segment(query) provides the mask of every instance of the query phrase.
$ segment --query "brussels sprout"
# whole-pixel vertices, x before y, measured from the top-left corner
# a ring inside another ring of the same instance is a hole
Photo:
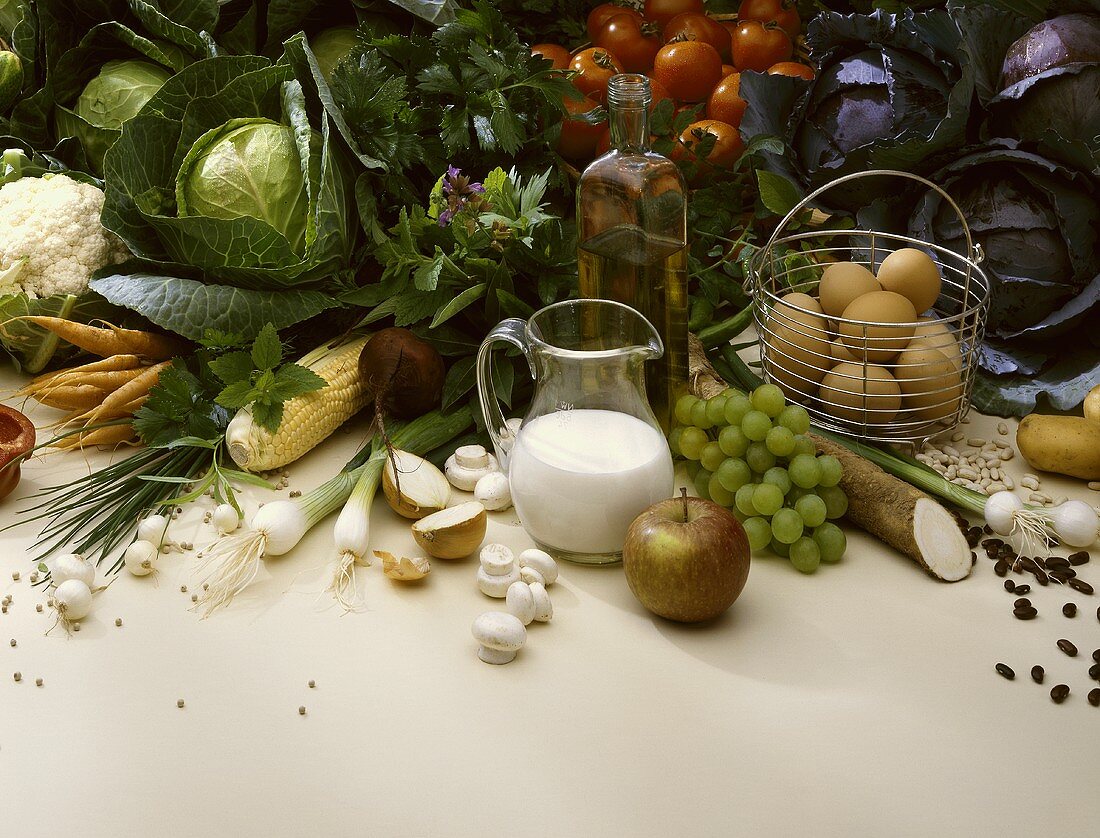
[[[331,83],[332,73],[336,65],[354,49],[359,42],[355,27],[336,27],[324,30],[309,39],[309,44],[318,64],[325,81]]]
[[[172,74],[166,69],[150,62],[138,60],[115,60],[105,63],[99,73],[88,82],[75,104],[74,112],[86,122],[97,127],[112,130],[120,130],[123,123],[134,117]]]

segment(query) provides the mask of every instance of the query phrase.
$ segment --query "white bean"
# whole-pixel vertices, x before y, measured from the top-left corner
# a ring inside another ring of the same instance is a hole
[[[965,437],[964,433],[960,431],[961,432],[957,432],[951,436],[951,441],[956,442],[960,441]]]
[[[1008,425],[1004,422],[1000,422],[997,426],[997,432],[1002,435],[1007,435],[1009,431]]]
[[[988,443],[984,438],[970,438],[966,441],[971,447],[980,448]]]
[[[1010,448],[1007,448],[1000,451],[999,458],[1003,461],[1008,461],[1014,458],[1014,450]]]
[[[943,452],[949,456],[957,457],[961,454],[957,449],[952,446],[947,445],[943,447]]]
[[[998,482],[994,482],[988,485],[987,491],[990,495],[1001,491],[1006,491],[1007,487],[1002,483]]]
[[[1011,476],[1007,474],[1003,474],[1002,480],[1007,490],[1013,490],[1015,487],[1015,482]]]

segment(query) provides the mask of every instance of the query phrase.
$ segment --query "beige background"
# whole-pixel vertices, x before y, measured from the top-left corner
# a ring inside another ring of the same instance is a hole
[[[1012,600],[983,555],[971,578],[955,585],[935,583],[909,562],[853,529],[844,561],[804,577],[779,558],[755,558],[746,590],[730,612],[708,627],[683,627],[652,617],[633,601],[620,570],[566,566],[552,593],[554,622],[531,627],[528,645],[512,665],[493,668],[478,661],[469,625],[480,612],[499,606],[474,587],[475,561],[437,562],[421,587],[399,587],[375,566],[359,573],[367,611],[343,617],[322,594],[332,541],[330,518],[289,555],[268,562],[263,578],[228,610],[200,621],[179,584],[196,585],[194,557],[168,556],[156,579],[120,575],[71,638],[33,609],[46,595],[28,583],[33,524],[0,534],[0,590],[15,600],[0,622],[0,834],[16,836],[344,836],[718,836],[747,835],[878,836],[1093,834],[1100,767],[1100,709],[1086,704],[1088,657],[1100,644],[1095,598],[1052,586],[1031,594],[1041,616],[1030,624],[1012,619]],[[27,464],[20,490],[0,507],[0,520],[11,522],[35,488],[87,472],[81,456],[54,454]],[[308,489],[340,467],[366,432],[358,425],[291,468],[291,488]],[[416,549],[407,530],[380,499],[371,520],[374,546],[400,553]],[[520,549],[530,544],[511,512],[494,515],[488,537]],[[205,543],[200,510],[191,510],[172,531],[177,538]],[[1064,705],[1053,705],[1047,690],[1063,680],[1074,692]],[[1070,660],[1054,646],[1061,636],[1075,641],[1082,656]],[[1009,684],[992,670],[998,660],[1014,666],[1018,679]],[[1036,662],[1047,668],[1046,686],[1033,685],[1027,673]],[[1081,576],[1100,586],[1100,551]],[[1060,614],[1066,600],[1082,606],[1075,620]],[[989,437],[993,427],[976,418],[971,430]],[[9,392],[15,377],[4,372],[0,392]]]

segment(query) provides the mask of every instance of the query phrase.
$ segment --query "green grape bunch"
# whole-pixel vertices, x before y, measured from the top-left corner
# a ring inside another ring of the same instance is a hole
[[[841,462],[834,455],[818,455],[813,441],[807,436],[811,423],[807,411],[798,404],[788,404],[780,387],[766,383],[747,395],[731,388],[707,400],[684,394],[674,407],[675,425],[668,438],[673,455],[686,461],[689,476],[697,494],[731,510],[743,524],[753,553],[771,552],[785,558],[801,573],[814,573],[822,563],[837,563],[847,547],[844,532],[834,521],[846,515],[849,500],[839,486],[843,471]]]

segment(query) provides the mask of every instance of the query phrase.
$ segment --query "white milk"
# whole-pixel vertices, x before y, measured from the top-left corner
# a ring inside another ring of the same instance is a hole
[[[667,442],[656,428],[629,414],[608,410],[576,409],[541,415],[522,427],[510,457],[509,472],[513,503],[528,534],[543,545],[578,554],[613,554],[621,551],[629,525],[637,515],[654,502],[670,497],[673,489],[673,467]]]

